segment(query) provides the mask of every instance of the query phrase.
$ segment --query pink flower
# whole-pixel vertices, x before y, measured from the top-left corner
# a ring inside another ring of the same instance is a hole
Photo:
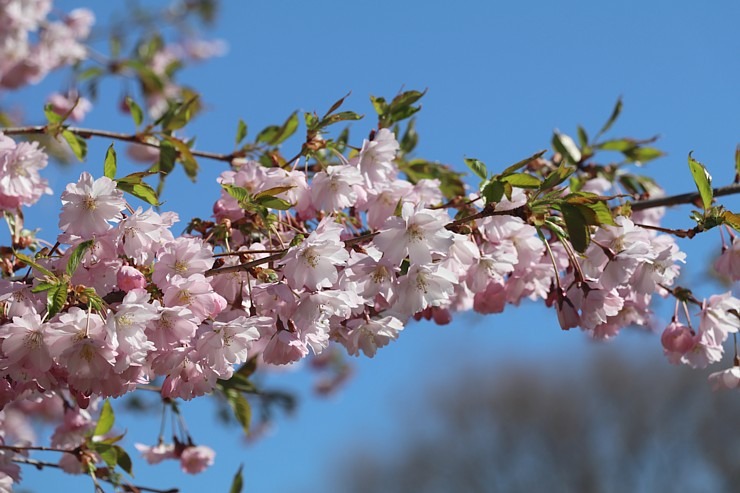
[[[154,446],[148,446],[143,444],[137,443],[134,444],[135,448],[141,453],[144,458],[149,464],[154,465],[159,463],[166,459],[172,459],[176,458],[175,451],[175,444],[166,444],[161,442]]]
[[[723,249],[722,254],[717,259],[714,264],[715,271],[721,276],[734,281],[740,280],[740,236],[733,236],[731,244],[727,247]]]
[[[427,266],[414,264],[409,269],[406,275],[399,278],[397,287],[393,296],[391,312],[404,319],[430,306],[439,306],[449,301],[454,289],[453,285],[459,281],[454,274],[439,266]]]
[[[48,159],[46,154],[40,150],[37,143],[22,142],[17,144],[11,139],[0,133],[0,210],[4,209],[8,210],[17,208],[23,205],[28,206],[37,202],[43,194],[51,194],[51,190],[47,185],[47,181],[40,177],[39,171],[47,166]]]
[[[188,308],[193,314],[196,319],[200,321],[210,317],[214,317],[226,307],[226,303],[225,299],[213,291],[213,289],[206,279],[202,274],[194,274],[186,278],[176,275],[170,280],[169,286],[165,289],[163,300],[166,307],[175,307],[179,306]]]
[[[730,292],[719,295],[714,295],[703,302],[700,314],[700,325],[699,329],[701,333],[707,333],[711,334],[713,340],[720,344],[726,340],[730,333],[737,333],[740,328],[740,300],[732,296]]]
[[[733,366],[733,367],[717,372],[710,374],[708,378],[709,382],[711,383],[714,390],[725,389],[735,389],[740,387],[740,366]]]
[[[3,357],[0,361],[0,367],[5,368],[4,373],[18,381],[27,381],[35,378],[44,388],[49,388],[52,381],[47,373],[52,368],[52,360],[49,349],[49,325],[42,322],[39,315],[30,313],[20,317],[14,317],[12,322],[0,326],[0,334]]]
[[[700,338],[688,327],[673,320],[666,328],[661,336],[661,342],[663,346],[665,354],[671,363],[676,364],[680,362],[681,358],[695,347]]]
[[[168,242],[173,242],[174,238],[169,229],[178,219],[178,214],[171,212],[159,214],[150,209],[142,212],[142,208],[138,208],[135,212],[124,219],[118,226],[119,237],[118,238],[121,251],[127,256],[133,259],[139,264],[150,264],[154,259],[154,253],[158,251],[162,245]]]
[[[332,217],[326,216],[317,227],[301,244],[291,248],[277,264],[284,265],[283,272],[290,286],[297,290],[305,286],[312,291],[324,287],[331,287],[338,279],[337,266],[345,265],[350,256],[340,238],[340,234],[343,228],[334,222]]]
[[[362,184],[363,180],[357,168],[349,165],[338,165],[334,166],[329,166],[323,171],[316,173],[313,178],[311,185],[311,199],[312,203],[316,209],[328,212],[337,211],[355,205],[358,197],[355,187]]]
[[[197,474],[203,471],[214,463],[215,453],[210,447],[199,445],[201,446],[190,446],[184,449],[180,456],[181,469],[185,472],[191,474]]]
[[[400,147],[394,135],[390,130],[383,128],[378,131],[370,141],[364,140],[359,156],[359,170],[371,186],[377,183],[387,182],[394,177],[397,172],[397,168],[393,163],[397,152]]]
[[[63,205],[58,227],[68,234],[73,234],[86,238],[101,234],[112,228],[108,221],[120,221],[119,213],[127,207],[123,197],[123,192],[117,190],[115,182],[105,176],[94,180],[89,173],[83,171],[77,184],[68,184],[61,196]]]
[[[140,271],[133,267],[129,266],[122,266],[117,275],[117,283],[120,290],[127,292],[134,289],[142,289],[146,287],[146,278]]]
[[[69,118],[77,122],[82,121],[87,113],[92,109],[92,103],[87,99],[78,95],[76,91],[71,91],[64,95],[57,93],[53,93],[48,97],[47,101],[51,106],[52,110],[58,115],[63,116],[69,115]]]
[[[360,350],[367,356],[371,358],[376,354],[378,348],[386,346],[391,340],[395,340],[400,332],[404,327],[403,323],[398,319],[392,316],[388,316],[375,320],[354,319],[347,322],[348,333],[345,336],[343,341],[349,353],[354,356],[359,356]]]
[[[412,264],[426,265],[432,263],[432,253],[447,254],[453,243],[452,233],[444,227],[450,222],[448,214],[443,210],[437,210],[427,209],[422,206],[415,206],[407,202],[402,205],[401,217],[391,217],[386,220],[384,227],[372,241],[383,253],[383,258],[392,264],[398,265],[408,256]]]
[[[212,267],[214,260],[210,246],[199,239],[187,237],[179,237],[173,241],[166,243],[162,250],[158,255],[158,262],[154,265],[153,281],[161,288],[165,288],[172,283],[171,277],[176,276],[186,278],[194,274],[202,274]]]
[[[270,338],[263,351],[262,356],[265,363],[279,365],[290,364],[303,358],[309,354],[308,346],[299,338],[297,333],[286,330],[277,330]]]

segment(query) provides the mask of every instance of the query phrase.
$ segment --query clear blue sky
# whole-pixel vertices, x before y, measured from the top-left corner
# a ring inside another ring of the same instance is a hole
[[[209,109],[192,126],[201,150],[230,151],[238,118],[248,122],[251,136],[268,124],[280,122],[295,109],[320,111],[351,90],[347,106],[369,117],[353,126],[356,142],[374,125],[368,94],[392,96],[401,88],[428,89],[418,121],[420,156],[462,167],[462,156],[476,156],[495,170],[547,147],[554,127],[574,135],[577,123],[596,132],[620,95],[624,100],[624,113],[612,131],[615,136],[648,137],[660,133],[659,147],[669,154],[648,167],[671,194],[693,190],[686,163],[688,151],[708,166],[718,185],[733,180],[732,158],[738,141],[740,106],[740,37],[736,36],[740,5],[735,1],[698,2],[678,0],[605,2],[581,1],[473,1],[447,2],[378,0],[374,2],[225,1],[213,36],[226,40],[231,47],[227,56],[186,71],[183,79],[201,91]],[[554,314],[539,306],[527,304],[493,317],[460,316],[447,328],[425,323],[410,324],[397,342],[380,351],[374,360],[356,359],[356,376],[340,394],[326,401],[310,397],[310,379],[301,371],[280,378],[303,396],[297,415],[279,420],[276,433],[253,445],[241,446],[237,430],[218,428],[208,405],[201,403],[183,406],[194,436],[218,450],[216,466],[201,476],[184,478],[175,468],[136,465],[137,482],[150,487],[182,486],[182,492],[225,491],[239,463],[245,463],[245,491],[304,492],[330,491],[334,464],[349,448],[365,446],[391,453],[399,430],[393,419],[401,413],[418,412],[420,395],[447,375],[463,371],[471,361],[487,361],[499,372],[507,371],[507,361],[523,359],[549,373],[555,357],[566,356],[572,365],[585,358],[592,343],[579,331],[560,332]],[[167,187],[165,208],[179,212],[183,220],[209,214],[218,189],[214,177],[225,169],[222,163],[201,161],[204,172],[195,186],[180,176]],[[701,280],[705,260],[719,251],[718,236],[682,243],[691,265],[683,275],[700,295],[709,294],[711,285]],[[130,132],[129,119],[111,116],[109,108],[120,96],[119,86],[105,86],[99,103],[84,125]],[[48,171],[57,194],[84,169],[101,175],[105,141],[91,145],[90,162]],[[64,83],[57,77],[18,95],[6,94],[5,102],[20,101],[30,116],[40,115],[40,97]],[[69,490],[88,486],[81,477],[72,482],[56,472],[40,474],[26,469],[24,486],[42,492],[58,481]],[[658,337],[624,333],[613,344],[627,351],[643,350],[661,359]],[[28,215],[28,226],[41,225],[51,238],[55,233],[58,195]],[[158,418],[125,420],[132,441],[155,441]],[[674,223],[688,225],[688,208],[673,211]],[[100,23],[107,22],[110,6],[98,10]],[[58,3],[64,8],[83,4],[71,0]],[[738,199],[726,202],[738,210]]]

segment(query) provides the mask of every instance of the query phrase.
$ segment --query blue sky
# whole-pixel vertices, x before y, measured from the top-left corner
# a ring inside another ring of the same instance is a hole
[[[605,2],[581,1],[484,1],[436,2],[420,1],[295,1],[225,2],[212,36],[228,41],[229,54],[184,72],[182,79],[201,91],[209,109],[194,122],[192,134],[198,136],[198,149],[230,152],[238,118],[248,122],[251,136],[266,125],[283,121],[294,109],[321,111],[351,90],[346,106],[369,117],[352,125],[354,140],[358,143],[374,124],[368,95],[392,96],[400,89],[428,89],[417,124],[420,137],[417,155],[462,167],[463,156],[479,158],[497,170],[548,146],[554,127],[573,136],[577,123],[594,133],[607,118],[617,97],[624,97],[624,113],[611,132],[615,136],[649,137],[660,134],[658,146],[669,154],[647,168],[671,194],[694,190],[685,161],[689,151],[707,165],[718,185],[731,182],[740,111],[740,40],[737,36],[738,2],[641,1]],[[391,454],[399,430],[393,418],[409,409],[419,409],[418,400],[438,380],[469,368],[471,362],[489,361],[493,371],[506,372],[508,360],[525,360],[548,373],[559,356],[576,365],[586,357],[593,344],[579,331],[561,332],[552,311],[527,303],[497,316],[462,315],[446,328],[426,323],[410,324],[399,339],[372,359],[357,359],[355,376],[339,394],[323,401],[310,396],[311,379],[301,370],[279,378],[303,397],[297,415],[278,420],[276,432],[257,443],[242,447],[237,430],[218,427],[208,404],[194,403],[183,406],[195,438],[217,449],[217,465],[201,476],[184,478],[175,467],[136,466],[137,482],[150,486],[181,486],[183,492],[225,491],[239,463],[245,463],[245,491],[304,492],[331,490],[332,467],[347,450],[363,445]],[[207,216],[219,188],[213,179],[225,169],[222,163],[202,161],[203,174],[194,186],[180,174],[167,186],[165,208],[179,212],[183,221],[197,215]],[[718,234],[679,244],[690,256],[682,280],[702,295],[710,294],[712,285],[703,280],[707,259],[719,251]],[[121,93],[117,85],[104,86],[99,103],[84,125],[131,132],[129,120],[110,113]],[[57,194],[84,169],[100,175],[106,141],[91,142],[89,163],[47,170]],[[64,79],[54,76],[39,86],[3,98],[22,107],[31,118],[40,115],[42,95],[63,87]],[[625,333],[612,343],[621,350],[662,357],[657,336]],[[59,195],[27,215],[28,226],[38,225],[54,236]],[[122,421],[135,441],[155,441],[158,418]],[[55,472],[40,474],[27,470],[24,486],[40,491],[67,478]],[[672,211],[671,224],[689,227],[687,207]],[[99,10],[99,23],[107,22],[111,7]],[[70,0],[57,3],[64,9],[83,4]],[[737,211],[740,200],[725,202]],[[83,486],[81,477],[66,487]]]

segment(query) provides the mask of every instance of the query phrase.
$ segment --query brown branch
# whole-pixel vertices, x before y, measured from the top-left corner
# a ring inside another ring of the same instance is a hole
[[[701,198],[697,191],[692,193],[688,193],[638,201],[631,203],[630,207],[633,211],[638,210],[643,210],[651,208],[684,204],[691,203]],[[740,193],[740,184],[734,184],[713,189],[713,196],[718,197]]]
[[[165,490],[129,484],[120,484],[119,487],[128,492],[135,493],[141,492],[158,493],[179,493],[179,488],[172,488]],[[38,470],[42,470],[44,467],[61,468],[60,464],[25,458],[13,458],[13,462],[24,465],[28,465],[36,467]],[[115,485],[111,479],[104,477],[100,477],[100,479]]]
[[[103,130],[74,127],[69,126],[65,129],[83,138],[98,137],[109,138],[115,140],[134,143],[142,145],[157,148],[161,146],[156,142],[150,142],[143,138],[145,134],[126,134]],[[43,125],[29,126],[0,128],[0,132],[6,135],[24,135],[43,134],[47,133],[47,126]],[[205,151],[191,150],[191,155],[219,161],[230,162],[236,157],[241,155],[237,153],[224,154]]]

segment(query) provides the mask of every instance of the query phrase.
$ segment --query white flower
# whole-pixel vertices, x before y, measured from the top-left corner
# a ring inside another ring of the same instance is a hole
[[[104,233],[111,228],[109,221],[119,221],[118,215],[126,206],[122,191],[116,189],[116,183],[105,176],[93,181],[93,177],[88,172],[83,172],[77,184],[68,184],[61,196],[63,207],[60,215],[59,226],[66,234],[74,234],[85,238]]]
[[[389,262],[397,265],[408,256],[412,264],[426,265],[432,263],[432,253],[439,253],[446,254],[453,244],[452,233],[444,228],[449,222],[449,217],[444,210],[433,210],[424,208],[420,205],[415,207],[410,203],[403,203],[401,217],[391,217],[386,221],[385,226],[373,240],[374,244],[383,252],[383,258]]]

